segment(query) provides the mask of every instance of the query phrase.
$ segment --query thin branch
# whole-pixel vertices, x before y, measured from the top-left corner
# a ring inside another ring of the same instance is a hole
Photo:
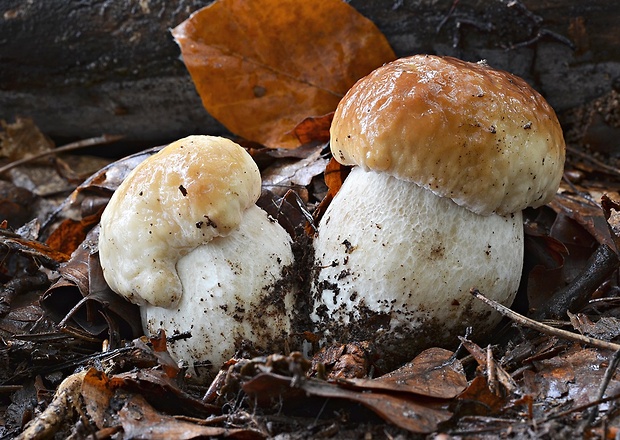
[[[545,318],[561,318],[565,317],[567,311],[574,311],[584,306],[591,297],[593,292],[618,268],[620,262],[616,253],[607,244],[601,244],[588,260],[585,268],[569,285],[553,294],[546,304],[533,314],[533,318],[537,320],[541,320]]]
[[[86,139],[67,144],[61,147],[42,152],[33,156],[17,160],[0,167],[0,175],[11,169],[49,155],[64,153],[88,147],[115,142],[123,138],[125,136],[117,135],[113,135],[103,134],[105,135]]]
[[[615,400],[620,399],[620,393],[619,393],[601,399],[592,401],[578,406],[573,407],[564,411],[553,414],[548,415],[543,418],[536,421],[536,423],[540,424],[545,423],[551,420],[561,418],[566,416],[572,414],[578,413],[595,406]]]
[[[614,375],[620,363],[620,351],[616,351],[613,356],[606,370],[604,378],[599,387],[597,398],[598,401],[602,400],[610,382]],[[599,405],[593,407],[587,420],[587,425],[589,426],[593,424],[599,412]]]
[[[576,148],[570,146],[566,146],[566,150],[573,154],[591,162],[593,164],[597,166],[611,174],[616,176],[620,176],[620,169],[613,167],[602,162],[593,157],[593,156],[583,152]]]
[[[87,372],[85,370],[67,377],[59,386],[52,401],[48,406],[37,418],[32,420],[25,428],[18,438],[18,440],[52,438],[64,423],[73,418],[77,410],[80,400],[81,387]]]
[[[503,315],[509,318],[518,324],[538,331],[542,333],[571,341],[590,345],[594,347],[606,350],[616,351],[620,350],[620,345],[599,339],[578,334],[565,330],[552,327],[526,317],[506,307],[501,304],[486,297],[476,289],[471,289],[470,292],[474,297],[482,301]]]

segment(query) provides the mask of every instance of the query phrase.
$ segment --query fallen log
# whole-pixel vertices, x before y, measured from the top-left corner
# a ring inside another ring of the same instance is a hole
[[[0,5],[0,119],[11,121],[17,116],[32,117],[43,131],[58,140],[67,141],[109,133],[125,135],[128,145],[163,143],[191,133],[223,134],[227,131],[204,110],[169,31],[209,1],[198,0],[121,2],[68,0],[37,2],[7,0]],[[440,0],[433,2],[418,0],[352,0],[350,4],[377,25],[384,33],[398,56],[424,52],[456,56],[470,61],[486,59],[490,65],[510,71],[525,78],[549,100],[563,119],[564,113],[620,87],[620,37],[615,27],[620,15],[620,3],[610,0],[522,0]]]

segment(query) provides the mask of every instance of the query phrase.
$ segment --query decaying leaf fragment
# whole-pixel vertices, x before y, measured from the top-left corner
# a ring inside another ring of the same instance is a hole
[[[565,352],[548,359],[537,360],[532,362],[534,368],[524,374],[523,383],[523,390],[540,401],[552,402],[556,403],[570,401],[577,405],[586,404],[597,399],[597,393],[609,361],[610,353],[593,348],[584,348],[576,343]],[[606,395],[610,396],[617,395],[620,390],[620,382],[616,372],[607,388]]]
[[[331,382],[314,379],[303,379],[285,376],[272,372],[260,373],[243,384],[242,389],[255,399],[265,402],[270,397],[292,401],[306,396],[342,399],[346,401],[360,403],[384,419],[401,428],[417,433],[427,433],[436,430],[439,424],[449,419],[452,415],[446,408],[448,399],[452,398],[465,389],[467,383],[462,366],[458,360],[452,358],[452,352],[441,349],[429,349],[418,356],[409,364],[391,374],[375,379],[350,379]]]
[[[303,188],[307,187],[311,182],[314,177],[319,175],[325,171],[328,160],[321,155],[322,150],[320,147],[307,157],[300,160],[288,161],[280,161],[263,171],[262,176],[262,186],[279,195],[284,195],[291,187]]]
[[[18,117],[14,123],[8,123],[4,120],[0,121],[0,157],[5,157],[12,161],[35,155],[39,153],[53,149],[54,145],[37,127],[32,119]]]
[[[71,330],[75,334],[84,333],[86,337],[99,337],[107,332],[107,337],[114,347],[124,338],[128,339],[138,337],[142,332],[138,308],[110,290],[104,279],[97,251],[97,244],[99,228],[95,227],[87,236],[86,240],[76,250],[69,261],[59,267],[61,278],[45,292],[41,299],[41,304],[51,318],[57,322],[63,328]]]
[[[235,134],[270,147],[292,148],[301,144],[294,132],[295,127],[307,117],[323,115],[333,111],[342,96],[358,79],[396,57],[386,39],[374,24],[341,0],[330,0],[318,2],[301,2],[294,0],[260,0],[249,2],[241,0],[219,0],[200,10],[173,30],[173,36],[181,48],[183,59],[208,112]]]
[[[451,399],[455,397],[467,387],[467,382],[462,364],[457,359],[453,358],[453,352],[440,348],[431,348],[422,352],[411,361],[398,369],[375,379],[351,379],[339,382],[356,388],[384,392],[399,392],[412,393],[433,398]]]
[[[0,244],[8,250],[37,258],[41,261],[43,265],[50,267],[57,267],[59,264],[68,260],[69,256],[64,253],[56,251],[40,241],[26,238],[17,233],[4,229],[0,228]]]
[[[334,113],[332,112],[325,115],[316,117],[314,116],[310,116],[299,123],[294,129],[294,133],[301,143],[303,145],[315,142],[317,143],[322,142],[328,142],[330,136],[329,131]]]

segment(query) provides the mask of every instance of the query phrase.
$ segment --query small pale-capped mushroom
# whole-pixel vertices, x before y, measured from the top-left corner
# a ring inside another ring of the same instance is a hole
[[[372,339],[385,350],[392,362],[408,361],[419,350],[433,345],[452,346],[469,325],[479,337],[490,331],[501,319],[485,305],[472,299],[469,290],[475,287],[491,298],[506,305],[512,304],[520,281],[523,257],[522,209],[538,207],[550,201],[556,193],[562,174],[565,151],[562,131],[554,111],[542,97],[523,80],[508,73],[492,69],[483,62],[471,63],[447,57],[421,55],[400,59],[379,68],[355,84],[338,105],[331,128],[331,149],[335,160],[354,167],[322,218],[314,244],[317,275],[312,288],[314,307],[312,315],[317,331],[327,335],[327,339]]]
[[[209,136],[191,136],[172,143],[136,167],[116,190],[101,217],[99,253],[105,279],[114,291],[140,306],[145,332],[154,333],[162,327],[168,336],[190,332],[191,337],[173,342],[170,347],[171,356],[191,366],[197,362],[210,363],[217,369],[235,353],[241,341],[246,340],[265,350],[281,351],[289,332],[292,303],[291,290],[284,287],[283,268],[293,263],[290,235],[255,204],[261,192],[261,177],[256,164],[244,149],[228,139]]]

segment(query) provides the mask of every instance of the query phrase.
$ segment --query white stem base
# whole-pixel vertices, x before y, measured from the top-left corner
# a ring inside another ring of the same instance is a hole
[[[318,332],[327,334],[329,339],[345,342],[349,340],[374,340],[387,350],[405,358],[428,346],[454,346],[467,326],[473,326],[475,334],[484,335],[498,323],[502,317],[483,304],[473,299],[469,292],[471,288],[477,288],[488,297],[506,305],[512,304],[520,281],[523,258],[522,212],[506,217],[495,215],[481,216],[457,205],[450,199],[440,198],[416,185],[374,172],[354,168],[323,217],[315,244],[315,262],[318,267],[318,274],[313,286],[314,307],[312,317]]]
[[[183,287],[183,293],[177,308],[171,309],[147,305],[141,307],[145,331],[152,334],[163,328],[168,336],[187,332],[191,333],[191,338],[175,341],[168,347],[174,360],[183,361],[191,367],[195,362],[210,362],[216,370],[235,354],[242,341],[249,341],[258,348],[270,351],[282,351],[290,330],[290,322],[294,297],[289,286],[281,287],[282,269],[293,262],[289,235],[280,225],[269,219],[265,212],[253,205],[246,211],[239,228],[226,237],[217,237],[208,243],[200,246],[179,260],[176,268]]]

